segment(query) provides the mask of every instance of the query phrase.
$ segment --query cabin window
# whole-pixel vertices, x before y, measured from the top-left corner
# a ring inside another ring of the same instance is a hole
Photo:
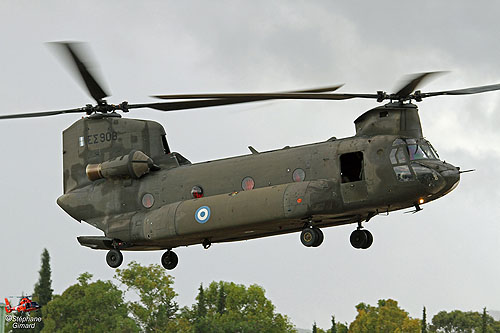
[[[292,175],[292,178],[294,182],[299,182],[304,181],[306,175],[304,170],[300,168],[296,168],[298,169],[295,169]]]
[[[363,180],[363,153],[361,151],[343,154],[340,157],[341,175],[342,183],[354,182]]]
[[[142,200],[142,205],[146,208],[151,208],[154,204],[154,198],[152,194],[148,193],[147,193],[143,195]]]
[[[202,198],[203,196],[203,190],[199,185],[198,187],[197,185],[192,187],[191,194],[193,198]]]
[[[255,184],[255,183],[252,177],[245,177],[242,181],[242,189],[245,190],[252,190],[254,188]]]

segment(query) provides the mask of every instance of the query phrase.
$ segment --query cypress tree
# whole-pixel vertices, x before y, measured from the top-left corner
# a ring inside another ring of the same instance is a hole
[[[486,307],[483,308],[482,318],[481,329],[481,333],[486,333],[487,331],[487,316]]]
[[[203,318],[206,316],[207,312],[206,303],[206,299],[205,299],[203,286],[204,285],[200,284],[198,297],[197,312],[197,317],[199,318]]]
[[[225,312],[226,304],[225,306],[226,296],[223,283],[222,280],[219,284],[219,290],[217,304],[217,311],[219,314],[223,314]]]
[[[337,333],[336,322],[335,323],[335,318],[332,314],[331,320],[332,326],[330,330],[330,333]]]
[[[423,308],[423,312],[421,328],[421,332],[423,333],[427,333],[427,329],[426,314],[426,310],[425,305]]]
[[[53,294],[53,290],[51,286],[52,281],[51,278],[50,257],[47,249],[45,248],[42,253],[41,258],[41,267],[39,273],[39,278],[38,282],[34,285],[34,291],[33,300],[38,302],[38,303],[42,308],[46,305],[52,300]],[[43,329],[43,321],[36,324],[34,331],[39,332]],[[41,313],[40,309],[37,313],[33,313],[32,316],[41,317]]]
[[[317,326],[315,321],[312,328],[312,333],[317,333]]]

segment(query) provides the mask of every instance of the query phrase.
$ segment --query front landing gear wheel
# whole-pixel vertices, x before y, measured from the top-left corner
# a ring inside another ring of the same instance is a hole
[[[361,230],[366,234],[367,238],[367,241],[362,248],[363,249],[367,249],[372,245],[373,241],[373,236],[370,231],[366,230]]]
[[[108,252],[106,256],[106,261],[109,266],[113,268],[117,268],[118,267],[122,264],[123,260],[123,256],[121,252],[119,250],[113,249]]]
[[[177,266],[178,262],[178,256],[173,251],[169,250],[162,255],[161,262],[163,267],[168,270],[172,270],[173,269]]]
[[[363,248],[367,242],[368,241],[367,237],[368,237],[366,233],[362,230],[359,229],[352,232],[350,238],[350,242],[353,247],[359,249]]]

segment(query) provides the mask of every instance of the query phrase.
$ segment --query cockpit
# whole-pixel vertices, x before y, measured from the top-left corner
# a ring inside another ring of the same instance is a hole
[[[400,184],[419,186],[426,191],[428,196],[435,195],[444,195],[456,187],[460,178],[459,168],[440,160],[438,154],[429,141],[422,138],[418,139],[410,138],[398,138],[393,141],[390,148],[389,159],[392,166],[395,177]]]
[[[435,178],[437,181],[437,173],[422,165],[417,161],[430,160],[438,160],[439,156],[436,151],[428,141],[424,139],[417,139],[407,138],[409,139],[398,138],[393,142],[391,151],[389,157],[395,173],[398,180],[402,182],[411,181],[417,179],[421,181],[425,178],[427,180],[431,180],[428,178]]]
[[[439,156],[436,151],[428,141],[424,139],[396,139],[393,143],[393,148],[390,155],[391,163],[396,164],[399,162],[406,162],[405,158],[408,156],[409,160],[432,159],[439,159]]]

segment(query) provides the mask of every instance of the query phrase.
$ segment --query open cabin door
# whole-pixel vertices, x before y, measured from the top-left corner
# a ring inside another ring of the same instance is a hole
[[[368,196],[367,187],[364,172],[364,160],[362,151],[357,151],[355,152],[351,152],[340,155],[340,168],[341,190],[343,201],[347,204],[366,200]]]

